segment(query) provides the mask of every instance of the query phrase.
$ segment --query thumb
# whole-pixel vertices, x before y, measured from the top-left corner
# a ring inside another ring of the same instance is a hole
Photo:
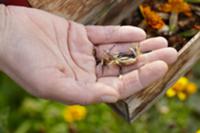
[[[48,92],[48,96],[45,98],[49,99],[54,100],[67,104],[80,104],[85,105],[90,104],[103,102],[110,103],[116,102],[119,98],[119,95],[115,89],[109,86],[102,83],[86,83],[80,82],[70,78],[66,78],[62,79],[59,79],[56,84],[54,84]]]

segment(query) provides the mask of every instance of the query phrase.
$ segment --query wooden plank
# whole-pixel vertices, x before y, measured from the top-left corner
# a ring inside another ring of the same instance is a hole
[[[113,4],[113,1],[111,0],[107,0],[107,2],[106,2],[102,0],[41,0],[43,1],[37,0],[29,0],[30,3],[33,7],[45,10],[58,15],[66,18],[67,19],[74,20],[78,22],[86,23],[90,21],[91,23],[93,19],[95,20],[104,10],[106,11],[110,9]]]
[[[143,0],[136,2],[138,0],[41,0],[28,0],[32,7],[42,9],[55,14],[66,18],[67,19],[73,20],[84,24],[118,24],[126,17],[136,8],[138,4],[142,2]]]

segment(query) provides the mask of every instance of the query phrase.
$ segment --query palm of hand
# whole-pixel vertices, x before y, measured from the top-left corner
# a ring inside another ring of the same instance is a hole
[[[15,25],[11,25],[14,30],[12,34],[13,38],[11,45],[7,51],[6,56],[8,64],[12,64],[12,66],[5,72],[9,74],[11,70],[17,72],[11,76],[24,87],[29,89],[27,90],[36,96],[47,97],[52,93],[56,94],[56,91],[58,91],[60,96],[59,90],[53,90],[56,88],[63,89],[67,87],[67,83],[71,85],[69,92],[70,93],[77,89],[77,92],[79,92],[81,88],[80,87],[84,88],[85,84],[91,85],[96,82],[96,74],[95,70],[96,64],[93,54],[93,50],[94,46],[88,39],[86,31],[83,25],[77,24],[72,22],[68,22],[61,18],[42,12],[36,10],[28,11],[15,8],[11,10],[14,14],[11,18],[11,22]],[[73,93],[68,96],[66,95],[63,97],[76,97],[78,98],[79,93],[73,95]],[[21,30],[20,35],[16,34]],[[13,52],[9,56],[9,52]],[[21,74],[21,77],[16,76]],[[61,100],[63,98],[59,96]],[[16,43],[17,39],[19,41]],[[37,88],[37,91],[34,89]],[[17,20],[21,19],[21,21]]]
[[[97,73],[96,62],[93,51],[97,44],[98,43],[114,43],[117,39],[121,39],[125,41],[133,41],[125,36],[120,38],[114,37],[109,41],[105,39],[106,37],[100,32],[95,35],[96,31],[91,28],[86,28],[82,25],[72,22],[68,22],[63,19],[38,10],[15,7],[9,7],[9,11],[10,15],[8,16],[9,26],[12,30],[9,34],[9,36],[5,36],[6,40],[5,44],[9,44],[9,46],[3,46],[3,49],[5,49],[6,53],[2,54],[2,61],[6,65],[2,65],[2,70],[10,76],[21,85],[34,95],[44,98],[51,99],[66,103],[76,103],[85,104],[97,102],[114,102],[122,98],[129,96],[138,90],[130,87],[135,84],[135,88],[141,89],[153,81],[163,76],[167,69],[166,64],[160,61],[143,68],[143,72],[138,75],[142,77],[150,75],[156,71],[147,72],[147,69],[152,69],[152,65],[156,66],[160,65],[159,69],[164,72],[145,83],[141,83],[137,77],[138,77],[137,71],[133,71],[132,73],[126,74],[124,78],[120,79],[114,76],[118,73],[113,69],[111,69],[111,76],[104,77],[103,75],[98,76]],[[135,41],[143,40],[145,35],[140,31],[138,31],[139,37]],[[9,39],[10,35],[13,39]]]

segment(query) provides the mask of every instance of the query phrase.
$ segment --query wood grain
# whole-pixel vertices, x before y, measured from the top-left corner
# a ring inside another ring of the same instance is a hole
[[[118,24],[126,17],[136,8],[138,4],[142,2],[143,0],[137,1],[139,0],[28,0],[31,6],[35,8],[42,9],[55,14],[66,18],[67,19],[73,20],[84,24]]]

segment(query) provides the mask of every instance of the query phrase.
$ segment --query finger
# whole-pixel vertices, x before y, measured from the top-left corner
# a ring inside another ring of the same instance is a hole
[[[142,52],[146,52],[155,50],[168,47],[168,41],[163,37],[157,37],[153,38],[147,39],[143,41],[140,43],[140,47]]]
[[[146,64],[154,61],[161,60],[165,62],[170,65],[171,64],[172,64],[177,60],[178,54],[177,50],[173,48],[162,48],[164,49],[159,49],[149,53],[139,56],[138,59],[137,63],[133,65],[128,66],[124,66],[121,71],[121,73],[126,73],[133,70],[138,68]]]
[[[130,48],[132,48],[139,44],[140,49],[143,53],[159,49],[164,48],[166,48],[168,45],[168,43],[166,39],[162,37],[154,37],[156,38],[151,38],[143,41],[139,43],[140,42],[136,43],[138,42],[132,43],[115,43],[103,45],[100,45],[96,47],[96,55],[98,59],[101,59],[105,57],[108,51],[110,54],[123,53],[128,52]]]
[[[136,27],[130,26],[87,26],[86,28],[89,40],[93,43],[96,44],[114,43],[117,42],[132,42],[144,40],[146,37],[146,33],[141,29]]]
[[[140,70],[135,70],[122,76],[121,78],[111,77],[107,77],[99,79],[99,82],[101,82],[110,86],[113,86],[113,88],[117,88],[117,90],[120,96],[120,99],[124,99],[140,91],[154,82],[158,80],[164,76],[168,69],[168,67],[166,63],[162,61],[157,61],[147,64],[139,69]]]
[[[160,60],[161,60],[167,63],[167,64],[171,64],[175,62],[178,56],[178,52],[173,48],[162,48],[164,49],[159,49],[152,52],[151,52],[141,55],[137,58],[137,62],[135,64],[128,66],[122,66],[121,68],[118,66],[113,64],[107,65],[98,64],[96,70],[97,75],[98,77],[111,76],[115,76],[117,75],[126,73],[139,68],[142,66],[146,65],[145,64]]]

